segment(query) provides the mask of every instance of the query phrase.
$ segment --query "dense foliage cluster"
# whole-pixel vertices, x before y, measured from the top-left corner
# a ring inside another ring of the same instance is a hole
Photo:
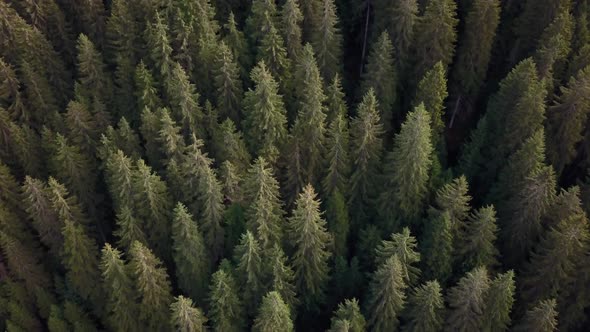
[[[590,16],[589,0],[107,0],[12,0],[0,2],[0,330],[5,331],[273,331],[536,331],[587,331],[590,326]]]

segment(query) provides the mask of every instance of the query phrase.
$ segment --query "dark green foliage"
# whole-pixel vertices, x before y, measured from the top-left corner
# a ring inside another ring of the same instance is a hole
[[[451,225],[454,235],[465,227],[465,221],[467,218],[470,208],[470,202],[472,197],[468,194],[468,184],[465,176],[460,176],[437,191],[435,199],[437,205],[440,210],[448,212]]]
[[[425,267],[425,276],[439,281],[444,283],[451,275],[452,271],[453,245],[453,237],[451,217],[448,210],[443,212],[432,210],[425,226],[425,238],[422,243],[424,247],[424,258],[423,263]]]
[[[295,286],[294,282],[295,276],[293,270],[287,261],[287,258],[278,244],[275,244],[267,254],[268,256],[267,260],[270,266],[269,272],[271,279],[272,290],[278,292],[281,297],[294,313],[295,308],[299,301],[296,297]]]
[[[339,21],[334,0],[306,0],[303,2],[315,5],[312,11],[308,10],[309,6],[304,6],[304,27],[315,29],[310,39],[314,47],[320,72],[323,78],[327,81],[331,81],[341,70],[340,66],[342,55],[342,38],[339,26]],[[312,15],[317,16],[318,22],[308,22]]]
[[[446,72],[442,62],[438,61],[430,70],[426,72],[424,76],[418,84],[416,95],[413,103],[415,107],[423,103],[426,110],[430,115],[431,139],[433,147],[437,149],[439,156],[444,157],[444,135],[445,124],[443,116],[444,114],[444,102],[448,94],[447,89]]]
[[[261,250],[260,245],[251,232],[248,231],[242,235],[240,242],[234,249],[234,255],[236,263],[236,274],[237,280],[240,286],[240,292],[242,295],[243,301],[246,306],[248,312],[252,312],[259,304],[264,292],[265,286],[263,280],[263,269],[261,257]]]
[[[486,206],[475,211],[469,216],[464,229],[461,233],[462,235],[457,250],[458,253],[461,257],[460,261],[465,270],[470,270],[476,267],[481,266],[491,267],[496,265],[497,261],[498,251],[494,244],[496,237],[497,230],[496,219],[496,213],[493,206]]]
[[[405,305],[406,299],[404,292],[407,286],[404,280],[403,266],[397,255],[394,254],[385,260],[375,272],[372,277],[370,289],[370,295],[367,308],[368,320],[368,325],[374,331],[391,331],[397,329],[399,322],[398,317]]]
[[[487,271],[485,267],[479,267],[467,273],[464,277],[459,280],[458,284],[449,290],[448,295],[449,312],[446,323],[445,329],[449,331],[475,331],[483,328],[484,316],[487,297],[486,295],[490,286],[490,282]]]
[[[483,324],[483,331],[506,331],[510,325],[511,320],[510,315],[514,300],[515,287],[514,272],[511,270],[503,274],[498,274],[496,278],[492,280],[489,288],[485,295],[485,306]]]
[[[396,255],[401,264],[401,274],[405,284],[411,285],[416,282],[420,273],[419,269],[413,265],[420,261],[420,253],[416,251],[417,243],[415,237],[410,235],[410,231],[406,226],[401,233],[397,233],[391,234],[391,240],[384,240],[376,249],[376,256],[378,265],[385,263],[391,256]]]
[[[429,281],[415,289],[409,297],[408,302],[407,309],[404,315],[406,323],[401,330],[411,332],[419,332],[436,331],[441,329],[443,322],[444,301],[442,295],[442,290],[437,280]]]
[[[209,303],[209,310],[208,314],[211,321],[211,326],[214,331],[241,331],[244,325],[243,314],[244,309],[238,296],[239,292],[231,273],[233,272],[221,268],[212,275],[210,288]],[[220,265],[223,267],[223,263]]]
[[[365,331],[366,327],[366,323],[365,319],[360,311],[358,300],[353,298],[354,299],[347,299],[343,302],[338,304],[338,308],[336,309],[332,318],[331,319],[331,332],[345,331],[354,332],[361,332]]]
[[[529,331],[552,332],[557,330],[557,319],[558,313],[556,310],[556,303],[555,299],[549,299],[538,302],[536,306],[527,311],[527,312],[523,319],[515,327],[514,331]]]
[[[170,305],[170,309],[172,314],[171,323],[175,330],[183,332],[202,332],[206,331],[206,327],[207,319],[199,308],[194,307],[191,299],[182,296],[178,296],[175,302]]]
[[[253,331],[267,332],[279,331],[292,332],[294,329],[290,316],[289,308],[281,298],[280,294],[274,291],[268,293],[263,297],[258,316],[254,319]]]
[[[375,21],[374,26],[377,33],[387,30],[395,48],[395,59],[399,70],[403,70],[407,69],[410,52],[414,38],[415,28],[418,21],[418,0],[385,1],[382,0],[375,3]]]
[[[346,257],[348,250],[348,239],[350,228],[350,224],[349,213],[344,196],[337,188],[329,197],[326,206],[326,218],[328,225],[328,229],[333,236],[334,244],[334,255]]]

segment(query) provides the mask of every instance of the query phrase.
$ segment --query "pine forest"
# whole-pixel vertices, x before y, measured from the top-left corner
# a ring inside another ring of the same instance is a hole
[[[514,332],[590,331],[590,0],[0,0],[0,331],[13,332],[275,331],[384,332]]]

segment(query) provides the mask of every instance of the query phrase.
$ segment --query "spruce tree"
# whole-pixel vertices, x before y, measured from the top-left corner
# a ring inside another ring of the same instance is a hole
[[[589,237],[588,222],[585,215],[576,215],[563,220],[549,230],[536,247],[531,256],[530,263],[525,266],[522,281],[522,298],[530,303],[556,296],[565,291],[568,286],[577,276],[576,262],[583,260],[584,256],[588,249],[588,242]]]
[[[105,66],[103,62],[102,57],[92,41],[84,34],[80,34],[77,41],[77,75],[82,97],[91,105],[95,102],[102,102],[109,106],[112,98],[112,83],[110,78],[105,71]]]
[[[209,310],[208,314],[211,321],[211,326],[214,331],[223,332],[241,331],[244,327],[243,314],[243,309],[242,304],[238,296],[238,289],[230,271],[221,268],[213,274],[210,288],[209,303]]]
[[[398,70],[402,72],[407,69],[411,49],[414,39],[415,28],[419,19],[418,14],[418,0],[401,0],[399,1],[380,1],[375,3],[375,12],[374,10],[375,20],[374,27],[376,32],[387,31],[395,49],[395,59]]]
[[[245,27],[246,34],[251,40],[253,45],[258,45],[265,35],[269,33],[271,24],[273,26],[276,24],[278,12],[274,1],[264,0],[254,0],[252,3],[249,15],[246,20]]]
[[[200,136],[204,135],[201,124],[203,117],[203,112],[198,104],[199,96],[194,85],[190,82],[187,74],[177,61],[171,67],[170,77],[166,82],[167,86],[166,88],[168,100],[173,114],[176,121],[182,124],[183,131],[187,137],[193,134]]]
[[[500,1],[496,0],[474,0],[470,6],[465,18],[465,27],[464,34],[461,35],[457,52],[457,59],[454,65],[452,74],[455,97],[458,105],[463,97],[472,102],[476,98],[482,85],[483,85],[492,53],[492,48],[494,44],[496,33],[500,20]]]
[[[374,190],[377,184],[377,177],[380,171],[381,156],[383,148],[382,141],[383,127],[377,110],[378,104],[373,90],[371,88],[363,98],[357,109],[356,117],[352,119],[350,131],[351,141],[350,143],[351,147],[350,153],[353,172],[350,176],[349,205],[353,214],[353,223],[361,224],[368,214],[368,206],[375,197]]]
[[[285,139],[287,134],[286,127],[286,111],[282,100],[282,96],[278,94],[278,85],[267,68],[264,62],[259,62],[257,66],[252,70],[251,78],[255,85],[254,90],[250,89],[246,92],[244,100],[245,113],[244,126],[246,137],[250,152],[263,156],[270,161],[275,161],[278,156],[278,152]]]
[[[362,332],[366,330],[366,322],[360,310],[358,299],[352,299],[345,299],[343,302],[339,303],[331,319],[331,327],[330,332],[346,331],[353,332]],[[346,326],[346,328],[342,327]]]
[[[117,331],[139,331],[140,327],[137,320],[137,316],[139,312],[135,301],[137,296],[133,287],[133,283],[129,267],[122,258],[122,253],[117,249],[106,243],[102,250],[102,253],[100,266],[102,275],[103,284],[108,300],[108,310],[107,314],[109,327]]]
[[[539,40],[539,43],[533,57],[536,63],[541,78],[551,78],[554,66],[558,63],[565,60],[568,56],[570,52],[571,40],[573,36],[574,24],[574,19],[572,15],[566,11],[561,11],[555,18],[545,29]],[[549,82],[549,88],[552,88],[551,84]]]
[[[558,314],[556,310],[557,303],[555,299],[549,299],[547,300],[539,301],[534,307],[527,311],[525,315],[519,323],[514,328],[515,331],[528,331],[551,332],[556,331],[558,322],[557,318]]]
[[[219,125],[219,130],[213,139],[214,150],[216,159],[217,161],[222,163],[228,161],[234,166],[239,173],[245,172],[249,166],[251,156],[249,154],[241,132],[237,130],[234,122],[230,119],[226,119]]]
[[[288,56],[292,61],[296,61],[302,49],[302,35],[301,24],[303,20],[303,16],[299,4],[299,0],[286,0],[281,9],[281,27],[280,31],[282,32],[285,43]]]
[[[430,118],[422,103],[409,113],[399,133],[395,136],[393,149],[387,156],[385,162],[385,182],[384,190],[380,195],[379,200],[380,212],[387,230],[392,230],[397,222],[396,218],[403,220],[415,221],[421,212],[427,192],[427,183],[429,176],[429,171],[432,164],[432,156],[433,148],[431,142]]]
[[[262,300],[258,315],[254,321],[254,324],[252,328],[253,331],[267,332],[280,331],[290,332],[294,331],[294,325],[290,317],[290,313],[288,305],[283,301],[279,293],[275,291],[273,291],[266,294]]]
[[[483,325],[486,301],[485,295],[490,287],[490,282],[487,271],[485,267],[479,267],[469,272],[460,279],[456,286],[450,289],[448,293],[449,312],[446,323],[445,329],[449,331],[474,331],[482,329]]]
[[[372,88],[379,103],[380,118],[384,126],[384,130],[389,133],[392,129],[392,122],[396,113],[394,107],[396,101],[397,77],[393,54],[393,46],[387,31],[384,31],[374,43],[368,57],[366,70],[363,74],[363,81],[360,89],[365,93]]]
[[[485,296],[484,294],[486,304],[485,305],[483,323],[483,331],[506,331],[511,323],[510,315],[514,301],[515,286],[514,275],[514,271],[510,270],[505,273],[499,274],[492,280],[489,288]]]
[[[179,286],[185,294],[199,301],[206,296],[208,282],[209,268],[209,258],[206,251],[203,238],[198,226],[187,209],[182,203],[178,203],[174,210],[174,215],[172,223],[172,228],[173,256],[176,268],[176,274]]]
[[[468,193],[469,190],[467,180],[464,176],[460,176],[437,191],[435,199],[436,203],[440,210],[449,212],[450,221],[454,234],[466,227],[464,225],[469,213],[471,197]]]
[[[444,283],[452,275],[453,241],[452,223],[449,211],[442,212],[437,210],[432,210],[430,214],[429,219],[425,228],[425,238],[423,243],[424,251],[424,265],[425,275],[431,279],[435,279]]]
[[[266,254],[268,257],[264,259],[264,262],[268,262],[270,269],[266,272],[271,278],[271,290],[278,292],[281,297],[293,312],[295,312],[295,308],[299,301],[296,297],[296,293],[294,281],[295,279],[295,273],[287,261],[287,258],[279,244],[275,244]]]
[[[344,116],[344,119],[348,120],[348,107],[345,98],[345,93],[343,92],[342,81],[341,75],[336,74],[332,81],[326,81],[327,86],[326,91],[327,123],[332,124],[337,116],[341,114]]]
[[[293,256],[293,264],[297,289],[305,306],[309,308],[323,301],[325,288],[329,273],[328,260],[332,254],[328,251],[328,247],[331,241],[331,236],[326,229],[326,223],[322,216],[320,209],[320,203],[312,186],[308,184],[300,194],[295,203],[295,208],[293,214],[288,223],[288,228],[290,235],[290,243],[295,250]]]
[[[235,60],[239,63],[240,75],[242,79],[247,79],[248,74],[246,68],[251,68],[250,61],[251,61],[247,42],[243,32],[238,29],[234,14],[233,12],[230,12],[227,23],[224,25],[225,35],[223,39],[222,39],[231,51]]]
[[[348,238],[350,230],[350,226],[349,213],[344,195],[337,189],[327,198],[326,209],[326,219],[328,223],[328,228],[333,236],[334,244],[334,255],[339,256],[346,257],[348,252]]]
[[[137,293],[139,296],[139,320],[144,323],[147,328],[156,330],[169,328],[169,306],[172,302],[171,288],[167,273],[160,260],[153,254],[151,250],[140,243],[136,241],[132,245],[129,253],[130,257],[130,266],[135,284]]]
[[[572,162],[577,154],[576,145],[583,140],[583,123],[586,123],[588,116],[588,110],[590,110],[590,67],[586,67],[578,72],[575,77],[571,77],[567,85],[560,87],[560,95],[557,99],[554,105],[550,106],[547,111],[547,156],[555,168],[557,174],[560,174],[566,166]]]
[[[264,293],[265,287],[263,279],[264,277],[264,270],[262,265],[260,244],[254,237],[250,231],[246,231],[242,236],[240,242],[236,247],[234,251],[235,261],[237,262],[236,271],[237,280],[240,285],[240,289],[242,294],[243,302],[246,307],[248,312],[251,312],[257,308]]]
[[[403,331],[412,332],[419,332],[436,331],[441,329],[443,325],[443,318],[444,302],[442,294],[442,289],[438,281],[434,280],[425,283],[416,288],[409,297],[407,309],[404,315],[406,323],[402,328]]]
[[[456,16],[456,5],[455,1],[447,0],[434,0],[428,2],[423,15],[416,25],[416,30],[413,43],[416,57],[414,70],[417,77],[422,77],[425,71],[433,67],[436,63],[440,61],[445,69],[450,65],[454,54],[455,43],[457,39],[456,27],[458,23]]]
[[[240,109],[243,92],[242,83],[239,76],[239,68],[235,60],[236,57],[232,53],[229,47],[222,41],[218,49],[219,55],[216,61],[216,68],[214,80],[216,90],[217,106],[222,117],[228,117],[236,123],[239,123],[240,117]]]
[[[172,58],[172,46],[171,48],[168,32],[168,27],[161,14],[156,11],[153,16],[153,22],[150,22],[145,32],[145,38],[149,51],[149,57],[151,61],[151,67],[155,69],[157,74],[156,76],[160,87],[165,87],[166,82],[170,80],[173,61]]]
[[[281,88],[281,92],[288,93],[287,86],[289,81],[291,62],[287,55],[287,53],[284,41],[275,25],[270,22],[268,30],[263,36],[257,51],[257,61],[259,62],[263,61],[268,67],[268,69],[274,78],[276,78]]]
[[[248,171],[248,174],[245,181],[245,193],[247,205],[246,217],[248,229],[255,234],[257,239],[263,248],[269,248],[276,244],[281,243],[283,231],[283,212],[279,195],[279,184],[273,176],[273,172],[263,157],[258,157]]]
[[[372,331],[392,331],[398,328],[399,321],[398,317],[405,305],[406,299],[405,290],[407,286],[404,280],[402,264],[396,255],[392,255],[384,262],[379,267],[374,273],[371,281],[367,312],[369,314],[367,322]]]
[[[412,266],[420,261],[420,254],[417,250],[417,242],[415,237],[410,234],[409,228],[405,227],[401,233],[391,233],[391,240],[383,240],[380,245],[376,249],[376,260],[378,265],[385,263],[391,256],[396,255],[401,265],[401,274],[405,284],[410,285],[415,283],[418,279],[420,272],[419,268]]]
[[[137,110],[143,111],[146,107],[150,110],[155,110],[162,105],[156,85],[155,81],[149,68],[141,60],[135,69],[134,78],[135,88],[136,86],[135,95],[137,102]]]
[[[444,101],[448,95],[447,90],[446,72],[442,62],[439,61],[429,70],[425,74],[418,84],[415,98],[413,104],[417,107],[420,103],[424,103],[425,110],[430,114],[430,122],[432,133],[432,144],[436,149],[439,156],[444,159],[445,146],[444,135],[445,122],[444,121]]]
[[[322,182],[323,191],[327,194],[333,194],[337,191],[344,192],[348,189],[348,183],[350,171],[349,131],[347,117],[341,110],[329,125],[326,136],[326,147],[327,153],[325,165],[326,172]]]
[[[460,260],[464,270],[470,270],[479,266],[494,267],[497,263],[498,251],[494,244],[497,232],[496,219],[496,212],[494,206],[490,205],[478,209],[469,215],[468,219],[465,225],[465,229],[461,233],[462,235],[457,248],[457,253],[461,256]]]
[[[342,51],[342,38],[339,27],[339,20],[336,11],[336,6],[333,0],[327,0],[313,1],[307,0],[304,2],[317,3],[315,10],[318,10],[312,14],[319,16],[316,29],[310,39],[317,56],[317,61],[320,72],[322,76],[326,81],[330,81],[341,71]],[[304,26],[314,29],[314,25],[308,25],[309,16],[304,5]]]
[[[192,300],[181,295],[176,298],[174,302],[170,305],[171,315],[171,324],[176,331],[185,332],[202,332],[206,331],[206,327],[207,319],[199,308],[193,306],[193,302]]]

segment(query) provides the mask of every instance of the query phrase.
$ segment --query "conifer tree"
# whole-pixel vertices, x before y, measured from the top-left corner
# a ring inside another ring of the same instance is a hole
[[[557,318],[558,314],[556,309],[557,303],[555,299],[549,299],[538,302],[534,307],[527,311],[525,315],[518,325],[515,326],[514,331],[528,331],[551,332],[556,331],[558,322]]]
[[[228,47],[231,51],[235,60],[239,63],[240,71],[242,79],[246,79],[248,75],[246,68],[251,68],[250,61],[251,61],[249,53],[248,46],[246,39],[243,32],[238,29],[234,14],[233,12],[230,12],[227,23],[224,25],[225,35],[223,40]]]
[[[479,267],[467,273],[467,274],[459,280],[458,284],[449,290],[448,295],[448,301],[450,309],[446,322],[445,329],[449,331],[474,331],[482,329],[485,310],[486,299],[485,295],[490,287],[490,282],[487,271],[485,267]]]
[[[361,332],[365,331],[366,322],[360,310],[358,300],[353,298],[354,299],[346,299],[342,302],[338,304],[338,307],[335,311],[331,320],[331,329],[328,331],[335,332],[342,331],[357,332]]]
[[[560,87],[560,95],[557,99],[556,103],[548,108],[547,113],[547,156],[555,168],[557,175],[561,173],[565,167],[573,161],[576,155],[576,146],[583,138],[583,125],[588,117],[588,111],[590,108],[590,67],[586,67],[578,72],[575,77],[571,77],[567,85]]]
[[[500,1],[496,0],[474,0],[470,6],[465,18],[465,29],[460,39],[457,54],[457,59],[452,71],[453,84],[457,98],[456,103],[460,103],[461,98],[465,97],[470,101],[477,96],[481,87],[484,82],[492,53],[492,49],[495,39],[496,31],[500,21]]]
[[[542,229],[541,217],[550,206],[554,199],[556,182],[555,175],[552,167],[545,166],[533,172],[526,180],[522,188],[507,208],[509,212],[505,214],[501,214],[501,220],[503,225],[503,229],[502,237],[505,243],[504,252],[512,253],[505,259],[513,263],[523,262],[522,261],[533,246]]]
[[[120,211],[123,207],[132,208],[133,206],[132,188],[134,167],[131,159],[124,154],[121,150],[117,150],[116,152],[110,155],[106,161],[105,176],[111,197],[116,211]]]
[[[564,60],[570,52],[571,40],[573,35],[574,25],[574,19],[572,15],[566,11],[561,11],[555,18],[545,29],[539,40],[539,44],[534,54],[534,58],[541,78],[551,78],[552,74],[552,70],[556,63]]]
[[[281,242],[283,231],[283,212],[279,195],[279,187],[278,183],[273,176],[273,172],[263,157],[258,157],[248,171],[248,175],[245,181],[245,190],[246,202],[250,205],[246,211],[247,217],[247,226],[249,230],[255,234],[257,239],[263,248],[269,248],[276,244]]]
[[[234,251],[235,261],[237,262],[236,275],[239,282],[244,304],[245,304],[248,312],[250,312],[257,308],[264,292],[264,286],[263,275],[264,271],[262,265],[260,244],[254,237],[250,231],[246,231],[242,236],[240,242],[236,247]]]
[[[92,115],[86,108],[84,104],[75,101],[71,101],[67,107],[67,112],[65,116],[65,121],[69,132],[68,137],[75,145],[79,146],[84,153],[89,156],[94,155],[99,135],[97,124]]]
[[[175,206],[172,228],[173,256],[176,268],[176,274],[179,286],[183,292],[192,298],[199,300],[205,298],[207,290],[209,269],[209,258],[206,251],[203,238],[198,226],[187,209],[181,202]]]
[[[254,321],[254,324],[252,330],[255,331],[265,332],[282,331],[290,332],[294,331],[293,323],[290,317],[290,313],[288,305],[283,301],[279,293],[275,291],[271,291],[265,295],[260,306],[258,315]]]
[[[444,282],[451,276],[452,272],[453,242],[452,222],[449,211],[442,212],[434,209],[430,214],[428,223],[425,227],[425,238],[423,244],[425,251],[424,259],[425,275],[431,279],[435,279]]]
[[[404,71],[407,67],[415,31],[415,27],[418,21],[418,0],[402,0],[393,2],[385,1],[380,1],[374,4],[375,8],[374,14],[375,18],[374,28],[376,32],[387,31],[395,49],[395,59],[397,67],[400,72]]]
[[[138,318],[144,323],[147,328],[156,330],[169,328],[169,306],[172,302],[171,288],[167,273],[160,260],[153,254],[149,248],[136,241],[132,245],[129,253],[131,258],[130,262],[130,266],[134,279],[139,300],[139,314]]]
[[[287,183],[289,192],[297,193],[308,183],[316,183],[319,176],[319,169],[324,148],[325,138],[325,109],[323,105],[325,98],[322,87],[323,83],[315,61],[311,44],[306,44],[299,59],[295,75],[299,91],[298,96],[299,104],[297,116],[291,132],[289,145],[292,151],[287,164]]]
[[[434,0],[428,2],[423,15],[416,25],[416,30],[413,43],[416,57],[415,64],[415,72],[418,77],[423,77],[424,72],[440,61],[445,69],[450,65],[454,54],[455,43],[457,39],[456,27],[458,23],[456,16],[456,5],[455,1],[445,0]]]
[[[243,316],[243,309],[242,304],[238,296],[239,292],[230,271],[221,268],[212,275],[212,280],[210,288],[209,303],[209,317],[214,331],[226,331],[230,332],[235,331],[241,331],[244,325]]]
[[[350,153],[353,172],[350,176],[350,180],[349,199],[348,203],[353,213],[353,223],[360,223],[368,214],[368,206],[375,195],[373,190],[378,182],[376,178],[380,171],[381,156],[383,148],[382,141],[383,127],[377,109],[378,106],[374,92],[371,88],[363,98],[357,109],[356,117],[352,119],[350,131],[351,141],[351,149]]]
[[[576,262],[582,260],[588,249],[587,242],[589,238],[588,223],[585,215],[576,215],[563,220],[550,230],[537,246],[531,257],[530,262],[524,269],[522,283],[522,298],[530,303],[555,296],[563,292],[571,281],[576,278]]]
[[[326,148],[327,152],[326,163],[326,174],[322,181],[323,189],[326,194],[333,194],[337,191],[344,192],[348,189],[348,182],[350,171],[349,140],[350,141],[347,117],[343,112],[337,114],[329,126],[326,136]]]
[[[407,323],[403,326],[402,330],[407,332],[436,331],[441,329],[443,322],[444,301],[442,295],[442,290],[438,281],[434,280],[425,283],[416,288],[409,297],[408,302],[407,310],[404,316]]]
[[[5,62],[1,57],[0,60],[0,78],[2,78],[2,82],[0,85],[0,107],[4,108],[10,115],[13,120],[20,120],[24,122],[30,122],[32,114],[27,114],[30,112],[25,105],[26,99],[21,93],[21,84],[14,70],[10,64]]]
[[[350,229],[349,213],[344,196],[337,188],[328,198],[326,205],[326,219],[328,223],[328,228],[333,236],[334,244],[333,252],[335,256],[341,256],[346,257],[348,252],[348,237]]]
[[[193,306],[193,301],[189,298],[182,296],[178,296],[175,301],[170,306],[171,314],[171,324],[176,331],[185,332],[202,332],[206,331],[206,327],[207,319],[199,308]]]
[[[380,117],[386,132],[391,132],[392,127],[393,115],[396,114],[394,107],[396,101],[397,77],[393,55],[394,49],[387,31],[383,31],[380,36],[374,43],[368,57],[366,70],[363,74],[362,90],[364,94],[372,87],[379,104]]]
[[[384,262],[380,266],[373,275],[370,286],[370,292],[367,310],[369,314],[368,321],[368,325],[372,331],[390,331],[394,330],[398,327],[399,321],[398,317],[405,305],[406,299],[404,292],[407,286],[404,280],[402,264],[396,255],[392,255]]]
[[[249,166],[250,160],[250,154],[249,154],[241,132],[237,130],[234,122],[230,119],[226,119],[220,124],[218,134],[213,139],[216,161],[221,162],[229,161],[236,169],[240,173],[246,171]]]
[[[166,89],[168,100],[171,106],[172,112],[176,121],[182,124],[183,130],[186,136],[193,134],[200,136],[203,135],[203,130],[200,124],[203,118],[203,113],[198,103],[199,96],[194,85],[189,80],[188,76],[179,63],[175,62],[171,67],[170,77],[166,82]]]
[[[443,211],[448,211],[452,228],[455,234],[464,228],[464,224],[469,214],[471,197],[468,193],[469,190],[467,180],[464,176],[460,176],[437,191],[435,200],[438,207]]]
[[[447,89],[446,73],[443,64],[439,60],[431,69],[426,72],[424,76],[418,84],[416,95],[413,105],[417,107],[420,103],[424,103],[425,110],[430,114],[430,122],[432,134],[431,143],[437,150],[438,155],[444,158],[444,133],[445,123],[443,118],[444,112],[444,102],[448,94]]]
[[[117,249],[106,243],[102,250],[102,253],[100,266],[102,275],[103,285],[107,296],[109,309],[107,313],[109,326],[114,330],[119,331],[138,331],[139,327],[137,319],[138,312],[138,308],[135,302],[137,296],[133,287],[133,282],[131,278],[131,272],[122,257],[122,253]]]
[[[112,97],[112,86],[111,79],[105,71],[102,56],[96,48],[92,41],[84,34],[80,34],[77,43],[77,49],[78,53],[77,58],[77,76],[83,98],[88,98],[89,103],[98,101],[110,105]]]
[[[284,41],[274,24],[271,22],[269,25],[268,30],[263,36],[257,51],[257,61],[259,62],[263,61],[268,67],[268,69],[272,75],[278,82],[284,94],[288,92],[287,87],[289,81],[291,64],[290,60],[287,56],[287,53]]]
[[[411,220],[416,220],[422,210],[422,206],[427,193],[427,183],[432,162],[432,153],[433,149],[431,141],[430,117],[421,103],[414,111],[409,113],[399,133],[395,136],[393,149],[387,156],[385,162],[385,190],[381,193],[379,198],[380,210],[385,224],[388,230],[394,230],[395,218],[403,218]]]
[[[286,111],[282,100],[282,96],[278,94],[278,85],[262,60],[252,71],[251,78],[255,85],[254,90],[250,89],[246,92],[244,100],[245,113],[244,126],[248,145],[251,153],[255,153],[266,158],[270,161],[276,160],[278,152],[286,137]]]
[[[302,49],[302,35],[301,24],[303,20],[303,16],[299,4],[299,0],[286,0],[281,9],[281,27],[280,31],[282,32],[285,43],[288,56],[292,61],[296,61]]]
[[[279,244],[275,244],[267,254],[268,258],[264,260],[267,261],[270,267],[270,271],[267,271],[271,278],[271,290],[278,292],[281,297],[294,313],[295,308],[299,301],[296,297],[295,284],[294,286],[295,275],[292,268],[287,261],[287,258],[284,253]]]
[[[149,57],[151,61],[151,67],[155,69],[157,74],[156,76],[160,87],[165,87],[165,84],[170,81],[172,66],[173,62],[172,57],[172,49],[168,34],[168,27],[161,14],[156,11],[153,16],[153,22],[150,22],[145,32],[145,38],[149,51]]]
[[[325,0],[315,1],[305,0],[306,3],[315,3],[314,13],[306,12],[306,6],[304,6],[304,26],[313,29],[313,36],[305,40],[310,40],[314,48],[319,69],[322,76],[326,81],[330,81],[341,71],[342,51],[342,38],[339,26],[339,20],[336,11],[336,6],[333,0]],[[317,15],[317,27],[312,22],[309,26],[307,21],[312,17],[310,15]]]
[[[134,77],[134,81],[136,89],[135,92],[135,96],[137,100],[137,109],[142,111],[146,108],[150,110],[155,110],[162,105],[156,85],[155,81],[149,68],[145,65],[143,61],[140,61],[135,70]]]
[[[515,286],[514,271],[510,270],[505,273],[499,274],[492,280],[489,288],[485,296],[485,305],[483,323],[483,331],[506,331],[511,323],[510,315],[514,300]]]
[[[277,20],[277,14],[278,14],[275,2],[267,0],[254,0],[252,4],[249,15],[246,20],[245,29],[247,35],[251,40],[253,45],[258,45],[265,35],[269,33],[270,27],[275,25]]]
[[[295,249],[293,256],[293,264],[295,272],[297,289],[306,307],[309,308],[315,304],[323,300],[325,286],[329,274],[328,260],[332,254],[327,250],[332,238],[326,229],[326,223],[322,216],[320,209],[320,203],[312,186],[308,184],[300,194],[295,203],[295,207],[292,217],[289,219],[288,228],[290,232],[290,243]]]
[[[327,117],[326,121],[328,124],[332,124],[337,116],[341,114],[344,118],[344,119],[348,120],[348,107],[344,97],[346,97],[342,87],[341,76],[337,74],[331,81],[325,81],[330,84],[326,88],[326,97]]]
[[[378,265],[385,263],[391,256],[396,255],[401,265],[401,273],[405,284],[410,285],[417,281],[420,273],[420,270],[413,265],[420,261],[420,254],[417,250],[417,242],[415,237],[410,234],[409,228],[405,227],[401,233],[391,233],[391,240],[383,240],[380,245],[376,249],[376,260]]]
[[[497,230],[496,221],[496,212],[494,206],[490,205],[479,209],[470,214],[466,223],[456,252],[460,255],[462,264],[465,270],[470,270],[476,267],[481,266],[491,267],[496,265],[497,261],[498,251],[494,244],[496,237]]]
[[[22,202],[33,226],[39,235],[41,242],[49,248],[54,257],[59,257],[61,251],[64,243],[61,231],[61,223],[56,212],[53,210],[48,191],[47,185],[40,180],[26,176],[22,188],[24,198]],[[5,185],[3,188],[7,188]]]
[[[239,123],[240,117],[240,109],[243,92],[242,85],[239,75],[239,68],[235,60],[236,57],[232,53],[229,47],[222,41],[218,49],[219,55],[216,61],[216,73],[214,78],[217,95],[217,106],[222,117],[228,117],[236,123]]]

